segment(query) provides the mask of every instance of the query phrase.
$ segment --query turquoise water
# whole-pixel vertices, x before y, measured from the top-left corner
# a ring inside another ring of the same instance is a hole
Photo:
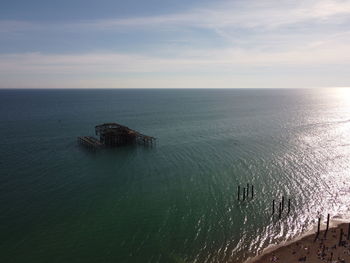
[[[0,90],[0,131],[1,137],[0,162],[0,258],[2,262],[198,262],[240,262],[260,252],[269,245],[297,236],[313,227],[318,215],[348,218],[350,189],[350,91],[342,89],[304,90],[212,90]],[[129,146],[92,153],[76,144],[76,136],[94,134],[94,126],[106,122],[117,122],[157,138],[157,147],[151,148]],[[281,220],[271,216],[272,199],[279,201],[282,195],[293,200],[290,214],[283,213]],[[237,185],[255,185],[255,196],[253,200],[237,202]]]

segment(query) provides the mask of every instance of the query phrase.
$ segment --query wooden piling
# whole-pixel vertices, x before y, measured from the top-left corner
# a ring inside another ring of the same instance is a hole
[[[246,192],[244,187],[243,190],[243,202],[245,199],[245,192]]]
[[[237,199],[239,202],[240,198],[240,186],[238,186],[238,194]]]
[[[325,244],[323,244],[322,251],[322,252],[321,256],[324,257],[325,253],[325,248],[326,248]]]
[[[274,215],[275,209],[275,201],[273,198],[272,207],[272,215]]]
[[[251,188],[251,197],[253,200],[254,196],[254,185],[252,185]]]
[[[291,199],[288,199],[288,215],[290,212]]]
[[[248,200],[249,192],[249,183],[247,183],[247,193],[246,194]]]
[[[315,240],[318,238],[320,230],[321,217],[319,217],[318,220],[318,224],[317,233],[315,237]]]
[[[279,206],[279,220],[281,218],[282,208],[282,204],[280,201]]]
[[[281,204],[282,208],[282,212],[284,209],[284,196],[282,196],[282,202]]]
[[[327,234],[329,227],[330,214],[328,214],[327,217],[326,229],[324,233],[324,237],[328,236],[327,235]]]
[[[343,230],[344,229],[340,228],[340,233],[338,246],[341,246],[342,242]]]
[[[350,240],[350,222],[348,225],[348,231],[347,240]]]

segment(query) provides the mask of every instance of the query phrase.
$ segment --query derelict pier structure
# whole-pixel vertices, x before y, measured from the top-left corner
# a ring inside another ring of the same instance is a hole
[[[99,140],[94,137],[90,136],[84,136],[78,137],[78,143],[94,149],[105,147],[117,147],[125,145],[134,144],[141,144],[145,146],[152,146],[155,144],[156,138],[142,134],[125,126],[121,125],[117,123],[106,123],[99,125],[95,126],[95,132],[98,137],[99,135]]]

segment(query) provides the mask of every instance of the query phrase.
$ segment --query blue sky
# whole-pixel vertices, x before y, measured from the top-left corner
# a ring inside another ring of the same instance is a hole
[[[99,1],[86,0],[36,1],[2,0],[0,11],[0,88],[289,88],[350,86],[350,0],[244,0],[240,1],[158,0],[142,1],[138,0],[122,1],[103,0]]]

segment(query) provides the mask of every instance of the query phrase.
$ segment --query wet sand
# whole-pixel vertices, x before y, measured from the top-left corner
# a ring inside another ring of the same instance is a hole
[[[308,262],[314,263],[319,262],[329,262],[350,263],[350,240],[348,240],[348,233],[349,223],[342,223],[337,226],[329,229],[325,237],[325,230],[321,231],[320,232],[317,239],[315,239],[316,233],[304,237],[300,239],[270,251],[262,254],[262,255],[247,261],[247,263],[265,263],[276,262],[285,263]],[[341,235],[341,229],[343,230],[343,234]],[[342,240],[340,242],[340,235]]]

